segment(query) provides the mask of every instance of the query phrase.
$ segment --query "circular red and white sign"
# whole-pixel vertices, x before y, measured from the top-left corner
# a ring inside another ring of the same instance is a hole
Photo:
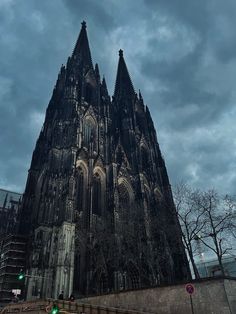
[[[51,311],[52,307],[52,305],[48,305],[45,307],[45,311],[48,313]]]
[[[194,293],[194,289],[195,290],[193,285],[191,284],[187,284],[185,287],[185,288],[188,294],[189,292],[190,295]]]

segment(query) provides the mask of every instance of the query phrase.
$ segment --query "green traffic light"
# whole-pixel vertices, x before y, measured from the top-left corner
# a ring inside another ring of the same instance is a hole
[[[21,271],[18,275],[18,280],[23,280],[25,276],[26,275],[22,272]]]
[[[51,311],[51,314],[57,314],[59,311],[59,309],[57,305],[54,305]]]

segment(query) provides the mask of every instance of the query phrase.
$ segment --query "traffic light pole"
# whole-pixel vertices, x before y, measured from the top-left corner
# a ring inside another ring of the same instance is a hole
[[[20,273],[18,275],[18,280],[22,282],[23,284],[23,294],[22,294],[24,299],[26,300],[27,298],[27,292],[29,281],[29,279],[43,279],[43,281],[46,277],[46,279],[50,278],[47,276],[43,276],[35,275],[25,274],[23,270],[21,269]],[[55,314],[57,313],[52,313]]]

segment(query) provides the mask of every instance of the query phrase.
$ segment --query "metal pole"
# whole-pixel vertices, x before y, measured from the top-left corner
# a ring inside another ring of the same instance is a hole
[[[192,299],[192,295],[190,293],[190,297],[191,309],[192,314],[194,314],[193,303]]]

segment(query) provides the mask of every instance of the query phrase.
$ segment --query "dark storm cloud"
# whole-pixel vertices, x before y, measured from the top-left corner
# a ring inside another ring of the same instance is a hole
[[[81,0],[63,0],[64,3],[70,11],[75,21],[78,19],[78,12],[81,12],[84,17],[89,23],[94,23],[92,24],[96,26],[98,32],[100,31],[98,30],[112,31],[112,30],[115,26],[115,22],[113,18],[114,12],[112,12],[112,0],[109,4],[109,1],[101,1],[97,2],[92,0],[85,1]]]
[[[153,111],[159,126],[160,139],[173,181],[178,181],[181,177],[194,185],[205,188],[214,186],[223,191],[228,191],[235,193],[234,183],[235,179],[235,143],[233,139],[236,130],[234,124],[236,99],[232,80],[236,73],[235,50],[236,34],[234,24],[234,19],[236,11],[236,4],[231,0],[227,4],[217,1],[183,1],[167,2],[158,1],[146,1],[146,5],[165,17],[165,31],[167,36],[162,38],[154,36],[149,41],[148,49],[149,57],[141,56],[140,68],[146,79],[152,78],[153,91],[148,100],[152,105]],[[157,108],[154,108],[153,99],[157,99]]]
[[[0,10],[2,18],[0,30],[1,54],[0,65],[1,69],[0,78],[0,105],[1,113],[0,118],[1,134],[0,179],[1,186],[22,191],[27,173],[32,152],[39,130],[42,125],[45,108],[56,77],[56,73],[62,60],[57,58],[60,48],[58,39],[53,37],[54,32],[58,33],[62,31],[63,27],[63,21],[58,27],[55,22],[53,28],[50,23],[50,16],[60,12],[56,12],[56,6],[46,5],[46,2],[38,7],[38,1],[24,2],[18,3],[14,1],[3,1],[0,5]]]
[[[149,106],[157,128],[159,142],[165,157],[171,181],[176,182],[183,179],[195,186],[206,188],[214,186],[225,192],[235,193],[236,171],[236,140],[234,142],[236,106],[235,78],[236,74],[236,34],[235,27],[236,3],[232,0],[225,2],[218,0],[177,0],[173,1],[157,0],[118,1],[112,0],[77,0],[25,1],[4,0],[0,1],[0,111],[0,148],[0,187],[23,191],[28,168],[35,142],[43,123],[45,111],[60,67],[71,53],[78,35],[81,21],[86,19],[93,61],[99,63],[101,75],[105,74],[111,94],[113,89],[118,58],[117,52],[120,48],[124,49],[125,58],[136,89],[141,88],[144,99]]]
[[[211,8],[210,1],[200,0],[196,1],[192,0],[187,1],[183,0],[176,0],[171,2],[163,0],[145,0],[144,3],[148,6],[154,10],[159,11],[163,14],[167,15],[169,17],[177,19],[180,23],[184,23],[189,25],[196,29],[197,31],[205,33],[207,25],[209,25],[209,21],[211,20],[212,16],[210,13]]]

